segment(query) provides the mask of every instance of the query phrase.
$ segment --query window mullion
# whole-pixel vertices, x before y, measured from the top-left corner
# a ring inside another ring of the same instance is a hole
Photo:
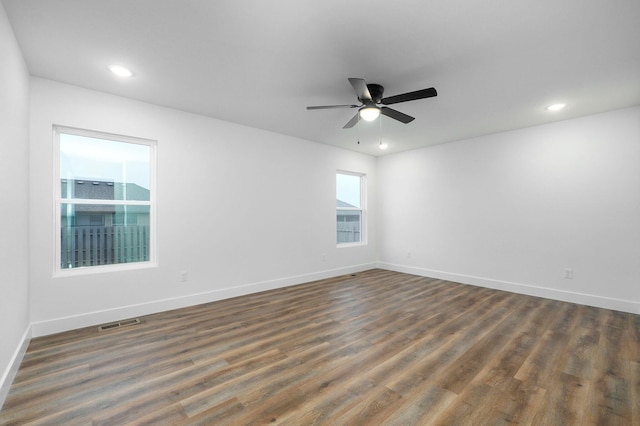
[[[136,205],[147,206],[151,205],[151,201],[129,200],[115,200],[93,199],[78,199],[72,198],[68,199],[64,198],[60,198],[59,201],[62,204],[75,204],[98,205]]]

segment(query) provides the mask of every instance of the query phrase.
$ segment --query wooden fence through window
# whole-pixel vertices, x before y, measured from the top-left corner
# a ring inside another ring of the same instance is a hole
[[[337,222],[337,243],[361,242],[361,227],[359,221],[354,221],[352,222]]]
[[[145,261],[149,261],[149,225],[135,225],[133,226],[86,226],[62,228],[61,233],[61,269],[91,266],[127,263]]]

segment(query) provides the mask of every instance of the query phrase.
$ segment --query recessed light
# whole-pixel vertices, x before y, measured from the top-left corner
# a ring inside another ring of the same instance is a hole
[[[128,69],[120,65],[112,65],[108,67],[111,72],[120,77],[130,77],[134,74]]]
[[[554,104],[547,107],[547,110],[552,111],[558,111],[562,109],[566,106],[566,104],[560,103],[556,104]]]

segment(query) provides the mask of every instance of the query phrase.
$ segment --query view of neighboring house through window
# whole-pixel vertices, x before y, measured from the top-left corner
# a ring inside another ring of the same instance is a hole
[[[55,127],[55,135],[59,156],[59,168],[57,178],[56,210],[59,214],[56,221],[57,259],[57,270],[68,270],[74,268],[137,263],[155,261],[154,250],[154,213],[153,174],[155,166],[155,142],[146,140],[62,127]]]
[[[365,233],[365,221],[366,213],[364,184],[365,180],[365,175],[347,172],[337,172],[336,177],[337,228],[337,244],[362,243],[366,242]]]

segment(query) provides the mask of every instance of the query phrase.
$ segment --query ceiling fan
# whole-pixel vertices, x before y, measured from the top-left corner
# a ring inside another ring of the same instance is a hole
[[[406,124],[414,120],[415,118],[394,109],[379,105],[387,105],[438,96],[435,88],[424,89],[383,98],[384,87],[377,84],[366,84],[365,79],[355,78],[349,78],[348,80],[354,89],[358,99],[362,103],[359,105],[338,105],[316,106],[308,106],[307,110],[343,108],[358,108],[358,113],[348,122],[342,128],[352,128],[361,118],[367,121],[371,121],[376,119],[381,114]]]

